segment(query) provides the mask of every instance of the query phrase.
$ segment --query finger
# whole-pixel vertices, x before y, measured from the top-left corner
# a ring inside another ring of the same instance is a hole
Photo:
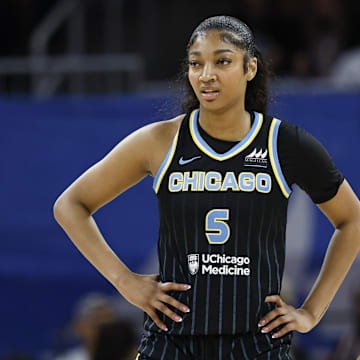
[[[265,302],[273,302],[277,304],[279,306],[283,306],[284,304],[284,302],[279,295],[270,295],[265,298]]]
[[[190,289],[191,287],[191,285],[187,284],[183,284],[168,282],[164,283],[160,283],[160,285],[159,285],[162,289],[163,290],[167,292],[168,291],[174,290],[177,291],[185,291]]]
[[[159,328],[165,331],[169,331],[168,330],[166,326],[160,319],[154,310],[150,310],[146,312],[148,313],[148,314]]]
[[[159,301],[157,301],[154,306],[157,309],[173,320],[177,322],[181,322],[183,319],[178,315],[172,311],[163,303]]]
[[[276,333],[272,335],[272,338],[278,338],[283,336],[289,332],[295,329],[295,326],[293,322],[289,323],[283,327]]]
[[[287,314],[287,312],[285,308],[283,307],[277,307],[268,313],[259,321],[258,326],[261,327],[267,324],[279,316]]]
[[[273,321],[269,323],[266,327],[263,327],[261,331],[262,333],[266,333],[270,332],[274,329],[283,324],[285,324],[291,321],[292,319],[290,316],[286,315],[279,317]]]
[[[168,295],[164,294],[160,299],[161,301],[169,304],[181,311],[186,313],[190,312],[190,309],[185,305],[178,301],[172,297]]]

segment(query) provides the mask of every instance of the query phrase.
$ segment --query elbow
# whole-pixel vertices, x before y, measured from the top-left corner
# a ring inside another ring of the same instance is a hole
[[[356,237],[359,245],[359,251],[360,249],[360,216],[355,222],[354,224]]]
[[[360,251],[360,216],[354,218],[350,220],[352,221],[345,222],[340,225],[336,227],[336,229],[341,231],[345,231],[357,246],[358,252]]]
[[[66,207],[66,201],[61,195],[55,202],[53,206],[53,216],[58,223],[60,224],[63,217],[64,212]]]
[[[60,225],[70,219],[81,214],[81,216],[90,216],[91,214],[88,208],[83,204],[79,201],[74,200],[70,198],[66,195],[62,194],[55,202],[53,206],[53,215],[55,219]]]
[[[360,217],[358,220],[353,222],[353,237],[357,244],[357,248],[358,254],[360,251]]]

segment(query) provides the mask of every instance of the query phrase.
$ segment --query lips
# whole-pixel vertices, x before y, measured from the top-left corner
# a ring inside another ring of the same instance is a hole
[[[201,89],[201,97],[207,100],[214,100],[219,94],[219,90],[210,88],[205,88]]]

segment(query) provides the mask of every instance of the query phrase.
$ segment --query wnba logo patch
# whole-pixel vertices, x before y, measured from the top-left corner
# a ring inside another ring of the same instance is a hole
[[[199,267],[199,254],[189,254],[188,256],[187,254],[188,262],[188,267],[191,275],[195,275],[198,271]]]

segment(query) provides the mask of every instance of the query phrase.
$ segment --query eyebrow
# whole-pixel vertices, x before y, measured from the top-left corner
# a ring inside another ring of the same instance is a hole
[[[216,55],[222,53],[230,52],[231,53],[235,53],[230,49],[217,49],[219,50],[215,50],[214,53]],[[191,51],[189,55],[197,55],[197,56],[201,55],[201,52],[197,51]]]

